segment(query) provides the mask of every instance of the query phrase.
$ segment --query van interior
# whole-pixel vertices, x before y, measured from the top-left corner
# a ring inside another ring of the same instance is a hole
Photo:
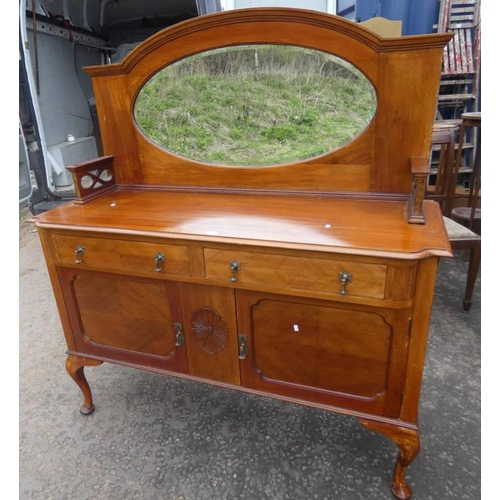
[[[35,215],[74,198],[75,193],[71,175],[65,167],[102,156],[99,128],[91,81],[82,67],[120,62],[135,46],[159,30],[194,17],[222,10],[220,0],[97,0],[20,0],[19,96],[19,207],[27,207]]]

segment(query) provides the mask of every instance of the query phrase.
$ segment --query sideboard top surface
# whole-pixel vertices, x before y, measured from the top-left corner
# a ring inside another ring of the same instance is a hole
[[[70,203],[37,216],[38,225],[58,228],[154,236],[170,238],[309,250],[348,253],[356,255],[374,255],[408,259],[451,255],[448,239],[443,228],[439,206],[434,202],[425,202],[426,225],[409,225],[406,220],[406,202],[396,200],[361,200],[292,196],[287,197],[252,194],[233,194],[154,191],[137,189],[117,189],[85,205]]]

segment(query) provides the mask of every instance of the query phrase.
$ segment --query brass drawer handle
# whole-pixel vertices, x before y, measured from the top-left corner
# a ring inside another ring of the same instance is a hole
[[[241,263],[235,260],[232,260],[229,265],[230,271],[232,275],[230,279],[231,282],[236,282],[237,280],[235,273],[241,269]]]
[[[157,253],[155,256],[155,267],[154,271],[157,272],[162,272],[163,270],[163,263],[164,265],[166,259],[165,258],[164,254],[160,253]]]
[[[85,252],[85,248],[83,246],[79,245],[77,245],[75,249],[75,254],[76,258],[75,262],[76,264],[80,264],[83,263],[83,258],[82,258]]]
[[[346,271],[339,272],[338,277],[338,278],[341,283],[341,287],[340,292],[339,290],[340,295],[347,295],[346,284],[352,281],[352,274]]]
[[[239,334],[238,336],[239,346],[239,359],[244,361],[247,357],[248,353],[247,336],[243,334]]]

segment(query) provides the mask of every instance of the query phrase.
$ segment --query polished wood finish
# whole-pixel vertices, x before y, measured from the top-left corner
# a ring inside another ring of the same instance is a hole
[[[119,64],[87,68],[93,82],[105,155],[114,155],[117,183],[201,187],[297,190],[316,190],[356,192],[410,193],[412,178],[409,163],[410,156],[427,157],[440,78],[443,48],[452,36],[447,34],[384,38],[361,26],[341,18],[317,12],[269,8],[231,11],[223,14],[203,16],[191,21],[178,24],[149,38]],[[159,148],[144,136],[130,117],[136,95],[151,76],[165,66],[182,58],[211,48],[252,43],[275,43],[299,46],[334,54],[349,61],[367,76],[377,90],[377,110],[374,120],[365,132],[345,146],[319,157],[283,166],[260,169],[238,169],[236,176],[234,168],[208,165],[179,157]],[[409,154],[401,155],[401,148]]]
[[[114,173],[113,157],[109,156],[85,162],[80,164],[67,167],[72,174],[76,194],[75,203],[85,203],[103,194],[103,192],[111,189],[116,185]]]
[[[86,205],[69,203],[62,209],[44,213],[38,218],[45,226],[76,232],[81,237],[91,232],[99,238],[112,237],[125,241],[131,237],[141,242],[158,236],[164,244],[173,240],[221,243],[229,242],[275,248],[278,241],[280,248],[333,252],[340,255],[373,256],[411,260],[435,255],[444,256],[450,255],[446,237],[443,233],[439,205],[424,200],[423,208],[426,214],[426,226],[406,224],[406,200],[373,198],[359,199],[319,196],[284,196],[272,195],[165,191],[121,188],[105,195]],[[117,245],[116,252],[125,252],[126,245]],[[109,262],[114,261],[110,253]],[[68,260],[71,253],[68,249]]]
[[[404,500],[411,498],[412,492],[406,481],[405,474],[408,467],[416,457],[420,450],[420,441],[418,433],[416,429],[401,427],[395,428],[382,422],[378,422],[367,419],[360,419],[361,424],[365,427],[370,430],[376,431],[387,436],[397,445],[400,450],[397,459],[393,475],[392,490],[393,494],[399,499]]]
[[[343,286],[338,281],[335,288],[335,280],[339,273],[347,269],[355,278],[345,285],[346,294],[357,296],[381,299],[385,298],[387,266],[379,264],[368,264],[339,259],[315,258],[310,257],[288,256],[281,254],[268,254],[221,249],[206,248],[204,252],[205,262],[205,276],[210,280],[220,280],[221,277],[230,278],[230,273],[228,265],[233,259],[240,263],[241,269],[237,271],[233,281],[235,285],[243,286],[254,285],[262,287],[271,284],[275,287],[286,289],[305,290],[314,291],[337,295]]]
[[[183,245],[170,245],[160,241],[154,242],[132,241],[125,239],[107,239],[92,237],[61,234],[57,234],[54,238],[55,250],[59,261],[66,265],[78,264],[81,269],[99,269],[107,270],[115,268],[121,270],[125,269],[153,274],[154,273],[179,275],[190,274],[189,246]],[[81,248],[80,256],[76,257],[77,246]]]
[[[430,172],[430,169],[426,158],[411,158],[411,169],[413,178],[412,185],[412,190],[408,202],[408,222],[410,223],[425,224],[425,214],[423,208],[423,202],[425,197],[427,180]]]
[[[409,332],[409,311],[405,309],[398,311],[290,297],[243,291],[237,291],[237,301],[240,332],[248,334],[248,347],[253,356],[241,364],[243,385],[270,393],[297,397],[303,400],[319,402],[335,407],[345,407],[374,414],[396,417],[399,413],[403,389],[406,349]]]
[[[175,323],[182,323],[177,285],[171,282],[146,280],[139,277],[58,267],[58,275],[61,292],[64,298],[74,347],[70,348],[71,352],[84,352],[89,355],[105,358],[118,358],[130,363],[181,372],[188,372],[185,345],[176,346]]]
[[[215,380],[235,385],[240,385],[240,380],[238,356],[237,329],[234,299],[234,293],[231,289],[217,287],[187,284],[180,284],[183,316],[183,324],[185,329],[187,350],[190,374],[205,379]]]
[[[418,406],[438,258],[452,255],[438,203],[423,199],[426,158],[429,152],[442,53],[448,34],[384,39],[366,29],[343,19],[310,11],[271,8],[239,10],[197,18],[168,28],[143,43],[119,64],[87,69],[93,78],[106,158],[72,168],[77,181],[100,166],[112,172],[113,184],[88,193],[78,188],[78,200],[39,215],[36,220],[68,347],[67,369],[84,395],[83,414],[95,408],[82,368],[108,361],[355,416],[367,427],[390,437],[400,449],[393,481],[393,493],[402,500],[412,495],[404,473],[419,451]],[[357,66],[374,84],[378,102],[375,117],[365,132],[345,146],[317,158],[277,167],[245,168],[217,167],[181,158],[159,148],[141,134],[133,117],[133,102],[142,85],[160,68],[183,57],[221,46],[253,43],[291,44],[337,54]]]
[[[66,369],[68,373],[78,386],[83,394],[84,399],[84,403],[80,408],[80,413],[84,415],[92,414],[95,409],[93,402],[91,390],[84,374],[84,366],[97,366],[103,363],[102,361],[83,357],[80,356],[68,355],[66,361]]]

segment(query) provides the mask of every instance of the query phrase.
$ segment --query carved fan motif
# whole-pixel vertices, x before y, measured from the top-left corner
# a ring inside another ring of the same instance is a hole
[[[215,354],[221,351],[227,345],[228,335],[228,330],[227,325],[222,316],[212,309],[208,308],[202,308],[195,311],[192,317],[192,326],[195,339],[201,349],[210,354]]]

